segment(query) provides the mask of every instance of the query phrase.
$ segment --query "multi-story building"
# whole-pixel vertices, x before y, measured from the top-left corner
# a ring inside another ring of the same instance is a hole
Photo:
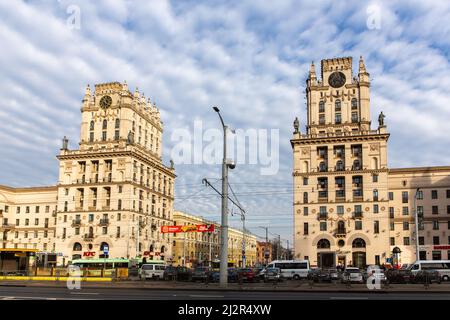
[[[271,242],[267,242],[257,241],[257,264],[261,265],[265,265],[273,260],[273,254],[272,256],[273,247]]]
[[[435,258],[444,256],[438,253],[444,241],[448,246],[448,231],[442,229],[443,220],[447,228],[449,217],[441,214],[450,203],[443,195],[450,192],[450,167],[388,169],[387,144],[389,137],[382,112],[378,118],[378,126],[372,129],[370,111],[370,79],[363,60],[360,58],[357,77],[352,72],[352,57],[321,60],[321,78],[317,76],[314,64],[310,66],[309,76],[306,82],[307,116],[306,133],[300,133],[298,119],[294,123],[294,135],[291,141],[294,157],[293,179],[294,183],[294,218],[295,258],[310,259],[311,264],[326,267],[338,264],[363,267],[368,264],[381,264],[386,262],[409,263],[415,259],[414,204],[411,199],[415,198],[417,187],[425,193],[434,190],[440,197],[432,199],[417,200],[419,216],[423,212],[424,225],[419,226],[423,235],[419,234],[419,240],[422,244],[422,257]],[[430,247],[432,238],[440,247]],[[429,209],[436,211],[435,215],[427,213]]]
[[[46,233],[45,237],[41,235],[42,249],[58,253],[58,264],[65,264],[70,260],[86,257],[104,257],[106,247],[109,257],[142,257],[171,260],[172,236],[160,233],[160,225],[171,224],[173,211],[175,168],[165,166],[162,161],[162,138],[163,126],[158,108],[136,90],[134,94],[129,91],[127,84],[115,83],[96,84],[94,93],[87,86],[81,109],[82,119],[79,149],[69,150],[67,138],[63,140],[63,145],[58,156],[59,164],[59,179],[56,187],[22,189],[0,188],[0,206],[5,202],[3,211],[3,231],[4,247],[25,246],[30,235],[25,224],[28,218],[33,226]],[[27,213],[28,208],[39,208],[40,212]],[[6,206],[8,206],[8,216],[6,216]],[[16,222],[13,228],[8,226]]]
[[[175,211],[173,216],[174,224],[180,226],[204,224],[214,224],[215,228],[215,232],[206,233],[198,232],[190,232],[173,234],[174,265],[183,265],[191,267],[198,264],[209,264],[209,262],[219,262],[220,250],[220,224],[206,219],[179,211]],[[235,266],[242,266],[242,245],[244,240],[245,246],[246,266],[253,266],[256,262],[256,236],[248,232],[243,233],[240,229],[229,228],[228,233],[229,238],[228,241],[228,264]]]

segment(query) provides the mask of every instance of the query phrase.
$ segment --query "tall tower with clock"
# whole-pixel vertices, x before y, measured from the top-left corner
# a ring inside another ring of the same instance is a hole
[[[316,72],[316,66],[312,62],[306,84],[307,111],[305,132],[301,132],[296,124],[291,142],[294,158],[293,178],[294,182],[294,223],[295,257],[301,259],[309,259],[312,265],[327,267],[339,265],[351,265],[362,267],[368,264],[382,263],[389,255],[388,176],[387,159],[387,148],[388,134],[381,114],[377,127],[373,128],[370,113],[370,79],[362,57],[359,61],[357,75],[353,74],[353,65],[351,57],[321,60],[320,77]]]
[[[70,150],[66,139],[58,157],[60,163],[58,187],[56,219],[56,245],[63,254],[61,263],[80,258],[123,258],[170,259],[172,243],[169,235],[159,233],[161,225],[171,224],[173,209],[175,173],[172,166],[165,166],[162,161],[162,139],[163,125],[158,107],[136,89],[133,93],[129,91],[126,83],[113,82],[95,85],[94,91],[87,85],[81,108],[81,124],[79,148]]]

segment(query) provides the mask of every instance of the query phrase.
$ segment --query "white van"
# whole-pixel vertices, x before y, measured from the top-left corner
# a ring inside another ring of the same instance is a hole
[[[281,277],[289,279],[293,279],[298,280],[302,278],[307,278],[308,274],[310,270],[310,265],[308,260],[277,260],[270,262],[265,269],[276,268],[280,269],[281,273]]]
[[[412,272],[413,273],[417,273],[418,271],[425,270],[436,270],[439,274],[441,278],[442,281],[449,281],[450,279],[450,260],[420,260],[412,264],[409,268]]]
[[[139,270],[139,278],[143,280],[151,278],[152,279],[163,279],[164,273],[166,267],[164,263],[144,263]]]

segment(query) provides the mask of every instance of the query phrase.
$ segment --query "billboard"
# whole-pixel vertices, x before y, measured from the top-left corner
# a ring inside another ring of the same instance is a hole
[[[214,230],[214,224],[200,224],[198,225],[191,225],[181,226],[174,225],[176,226],[172,226],[164,225],[166,226],[161,226],[161,233],[171,233],[192,232],[213,232]]]

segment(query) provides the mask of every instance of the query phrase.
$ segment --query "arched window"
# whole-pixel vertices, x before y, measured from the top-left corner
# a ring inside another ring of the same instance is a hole
[[[375,156],[373,159],[372,157],[372,169],[373,169],[377,170],[378,168],[378,160]]]
[[[337,99],[335,102],[335,111],[341,111],[341,100]]]
[[[319,167],[319,171],[322,172],[328,171],[327,170],[325,162],[321,161],[323,162],[320,162]]]
[[[90,124],[90,130],[94,130],[94,125],[95,127],[94,121],[91,121]]]
[[[341,220],[339,221],[338,222],[338,234],[345,234],[345,222]]]
[[[92,230],[94,230],[93,227],[89,227],[89,236],[92,237],[93,237],[93,235],[94,231]]]
[[[103,130],[106,130],[107,128],[107,120],[105,120],[107,119],[103,120],[103,125],[102,126]]]
[[[76,242],[77,243],[74,243],[73,247],[73,251],[82,251],[82,245],[80,243]]]
[[[115,121],[115,127],[116,129],[120,127],[120,121],[121,120],[117,119]]]
[[[366,244],[364,240],[360,238],[355,239],[352,243],[352,247],[355,248],[365,248],[366,246]]]
[[[108,243],[104,242],[102,242],[100,246],[100,251],[101,251],[103,252],[106,246],[109,250],[109,246]]]
[[[318,249],[328,249],[330,248],[330,244],[329,240],[326,239],[322,239],[318,241],[317,246]]]
[[[320,101],[319,104],[319,112],[325,112],[325,108],[324,101]]]
[[[343,171],[344,169],[343,161],[342,160],[338,160],[336,163],[336,171]]]
[[[162,246],[160,250],[161,255],[162,254],[165,253],[165,246]]]
[[[351,101],[351,106],[352,110],[354,110],[358,108],[358,103],[356,98],[353,98]]]
[[[152,245],[154,244],[150,245],[149,251],[152,252],[154,251],[154,246]]]
[[[309,166],[307,161],[304,161],[303,164],[303,172],[309,172]]]
[[[353,170],[361,170],[360,161],[358,160],[354,160],[353,165]]]
[[[378,191],[379,190],[375,189],[373,191],[373,201],[378,201]]]
[[[308,194],[309,193],[305,192],[303,194],[303,201],[304,203],[308,203]]]

